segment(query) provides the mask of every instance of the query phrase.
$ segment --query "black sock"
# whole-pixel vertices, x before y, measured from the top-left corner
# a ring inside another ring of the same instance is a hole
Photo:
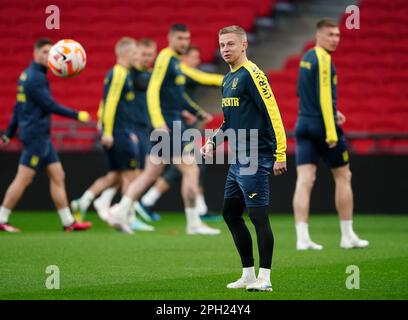
[[[254,266],[254,261],[252,247],[252,239],[249,231],[243,219],[243,212],[245,208],[245,202],[243,197],[241,198],[230,198],[224,200],[223,215],[224,219],[228,226],[234,240],[237,249],[241,258],[243,268],[252,267]]]
[[[271,269],[273,251],[274,245],[274,239],[267,212],[267,207],[252,207],[248,209],[250,218],[256,229],[258,248],[260,260],[260,268]]]

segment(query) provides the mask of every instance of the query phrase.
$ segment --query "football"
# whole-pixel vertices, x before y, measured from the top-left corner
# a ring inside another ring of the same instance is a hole
[[[76,76],[85,68],[86,64],[86,53],[84,49],[81,44],[76,41],[69,39],[64,39],[59,41],[51,47],[49,54],[48,61],[48,65],[53,74],[59,77],[72,77]]]

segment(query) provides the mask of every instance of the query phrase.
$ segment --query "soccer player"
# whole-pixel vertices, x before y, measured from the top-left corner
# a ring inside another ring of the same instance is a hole
[[[58,104],[51,96],[48,81],[46,77],[48,57],[52,42],[47,39],[40,39],[35,42],[33,55],[35,60],[21,74],[18,81],[18,91],[12,119],[6,132],[2,137],[3,144],[7,144],[19,127],[19,136],[23,144],[23,148],[18,169],[16,176],[7,191],[0,209],[0,231],[13,232],[19,232],[20,230],[10,225],[8,219],[10,214],[35,176],[37,171],[44,169],[50,179],[50,193],[61,220],[64,230],[68,232],[86,230],[91,227],[91,222],[76,222],[69,209],[65,186],[65,174],[60,161],[51,141],[50,133],[52,113],[71,118],[84,122],[88,122],[90,117],[87,111],[78,112]]]
[[[161,51],[156,61],[147,91],[147,104],[153,128],[167,134],[169,144],[165,143],[166,135],[162,136],[164,140],[158,142],[164,147],[162,154],[151,154],[147,159],[145,170],[131,183],[126,193],[122,198],[119,204],[115,206],[110,210],[112,217],[112,224],[126,233],[127,216],[133,202],[139,199],[145,190],[158,178],[165,166],[164,160],[172,160],[182,172],[182,193],[187,221],[186,234],[199,234],[212,235],[219,234],[220,230],[211,228],[202,222],[198,213],[195,208],[195,203],[198,190],[198,167],[192,154],[183,153],[183,145],[181,150],[176,150],[175,145],[182,143],[181,135],[184,129],[181,119],[181,115],[183,108],[205,119],[210,116],[203,111],[195,109],[185,98],[184,94],[185,76],[181,73],[179,55],[185,52],[190,43],[190,33],[187,27],[181,24],[175,24],[170,29],[168,36],[169,46]]]
[[[272,291],[270,276],[274,242],[274,238],[270,225],[267,210],[269,203],[269,177],[272,170],[276,176],[286,173],[286,137],[279,110],[266,76],[255,64],[247,59],[246,52],[248,45],[245,31],[240,26],[230,26],[219,30],[219,44],[222,57],[229,65],[231,70],[224,78],[222,88],[222,102],[224,117],[224,121],[218,132],[208,140],[201,150],[202,155],[206,158],[212,155],[217,145],[225,140],[225,130],[232,131],[238,139],[234,142],[228,137],[230,147],[236,154],[236,162],[230,165],[226,180],[224,196],[223,215],[233,238],[241,259],[243,270],[241,278],[227,285],[230,289],[245,288],[251,291]],[[254,262],[251,236],[243,218],[243,213],[246,206],[248,210],[250,219],[255,226],[260,260],[259,277],[255,276]],[[252,137],[249,128],[257,132],[257,136]]]
[[[137,122],[145,120],[140,119],[141,109],[135,102],[135,93],[130,68],[137,58],[137,45],[134,39],[128,37],[124,37],[117,42],[115,48],[115,52],[117,59],[115,66],[108,72],[104,82],[104,93],[101,111],[101,132],[102,136],[101,141],[107,155],[108,161],[108,174],[96,180],[93,184],[78,200],[74,200],[71,204],[71,208],[78,210],[82,213],[86,211],[96,196],[108,187],[119,184],[122,188],[122,192],[125,192],[130,182],[134,179],[139,162],[138,159],[138,151],[135,145],[138,141],[138,138],[134,132]],[[103,211],[98,210],[98,213],[103,220],[107,219]]]
[[[138,151],[139,171],[144,169],[145,158],[149,153],[150,145],[149,136],[151,129],[151,124],[147,109],[146,93],[148,85],[152,72],[151,68],[154,62],[156,56],[157,48],[156,42],[147,38],[143,38],[138,41],[138,50],[139,52],[137,61],[132,67],[130,72],[133,80],[135,95],[135,103],[137,107],[137,112],[133,113],[134,117],[133,121],[134,133],[138,139],[136,146]],[[105,191],[102,194],[99,198],[95,200],[94,205],[98,211],[108,212],[113,197],[116,192],[115,188],[113,193],[110,188]],[[155,228],[145,223],[134,216],[133,217],[131,225],[132,230],[145,231],[153,231]],[[149,216],[143,216],[147,220],[151,221]],[[138,209],[138,204],[134,202],[134,207]]]
[[[186,78],[186,89],[187,99],[193,100],[193,104],[196,99],[196,90],[199,85],[216,86],[220,87],[222,83],[223,75],[214,73],[208,73],[197,69],[201,62],[199,48],[195,46],[189,46],[185,53],[180,56],[181,65],[181,69]],[[159,219],[158,214],[150,211],[163,194],[167,192],[176,183],[181,180],[181,173],[177,167],[171,164],[166,169],[159,179],[156,182],[146,193],[141,200],[142,207],[149,213],[152,219]],[[215,221],[221,219],[221,215],[209,214],[207,205],[205,201],[204,192],[204,186],[205,164],[199,164],[200,175],[199,178],[199,188],[196,200],[196,209],[199,213],[202,220]],[[193,127],[197,128],[205,124],[201,121],[198,121],[198,119],[184,110],[186,127]]]
[[[296,149],[297,179],[293,202],[296,226],[297,242],[296,246],[298,250],[320,250],[324,247],[312,241],[309,234],[308,225],[310,198],[315,179],[319,159],[323,158],[331,170],[335,183],[335,203],[340,219],[341,238],[340,247],[345,248],[363,248],[368,246],[368,241],[360,239],[355,233],[352,226],[353,206],[353,197],[351,183],[351,173],[349,165],[349,155],[343,132],[340,125],[345,122],[345,117],[337,109],[336,103],[337,97],[337,77],[334,65],[330,55],[335,51],[339,43],[340,37],[339,29],[336,23],[329,20],[322,20],[317,23],[316,46],[307,52],[302,58],[300,65],[298,83],[298,93],[300,100],[298,118],[295,131]]]

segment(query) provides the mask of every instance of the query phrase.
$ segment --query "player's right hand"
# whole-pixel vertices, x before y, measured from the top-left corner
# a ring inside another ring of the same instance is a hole
[[[101,139],[101,142],[104,147],[108,149],[109,149],[113,146],[114,142],[114,138],[112,136],[104,135],[103,135]]]
[[[282,161],[282,162],[275,161],[273,168],[273,171],[275,176],[285,174],[287,171],[287,165],[286,161]]]
[[[0,141],[1,141],[0,146],[7,146],[9,144],[10,140],[10,138],[4,134],[2,136],[1,134]]]
[[[327,141],[327,144],[330,149],[332,149],[336,147],[337,143],[337,141]]]
[[[90,114],[86,111],[79,111],[78,116],[78,120],[83,123],[85,123],[89,122],[90,118]]]
[[[338,125],[342,125],[346,122],[346,118],[344,114],[337,110],[337,121],[336,121]]]
[[[205,158],[211,157],[213,155],[214,149],[214,144],[210,142],[207,142],[204,146],[200,148],[200,154]]]

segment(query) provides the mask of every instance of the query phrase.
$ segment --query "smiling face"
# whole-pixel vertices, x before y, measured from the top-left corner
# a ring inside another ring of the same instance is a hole
[[[326,26],[328,27],[323,27],[317,31],[316,36],[316,45],[323,48],[324,49],[329,52],[332,53],[336,50],[339,44],[340,38],[340,32],[338,27],[336,26],[330,27],[332,26]]]
[[[220,51],[223,58],[228,64],[233,65],[237,63],[245,54],[248,44],[245,38],[238,34],[230,32],[232,33],[227,33],[219,35],[219,41]]]

